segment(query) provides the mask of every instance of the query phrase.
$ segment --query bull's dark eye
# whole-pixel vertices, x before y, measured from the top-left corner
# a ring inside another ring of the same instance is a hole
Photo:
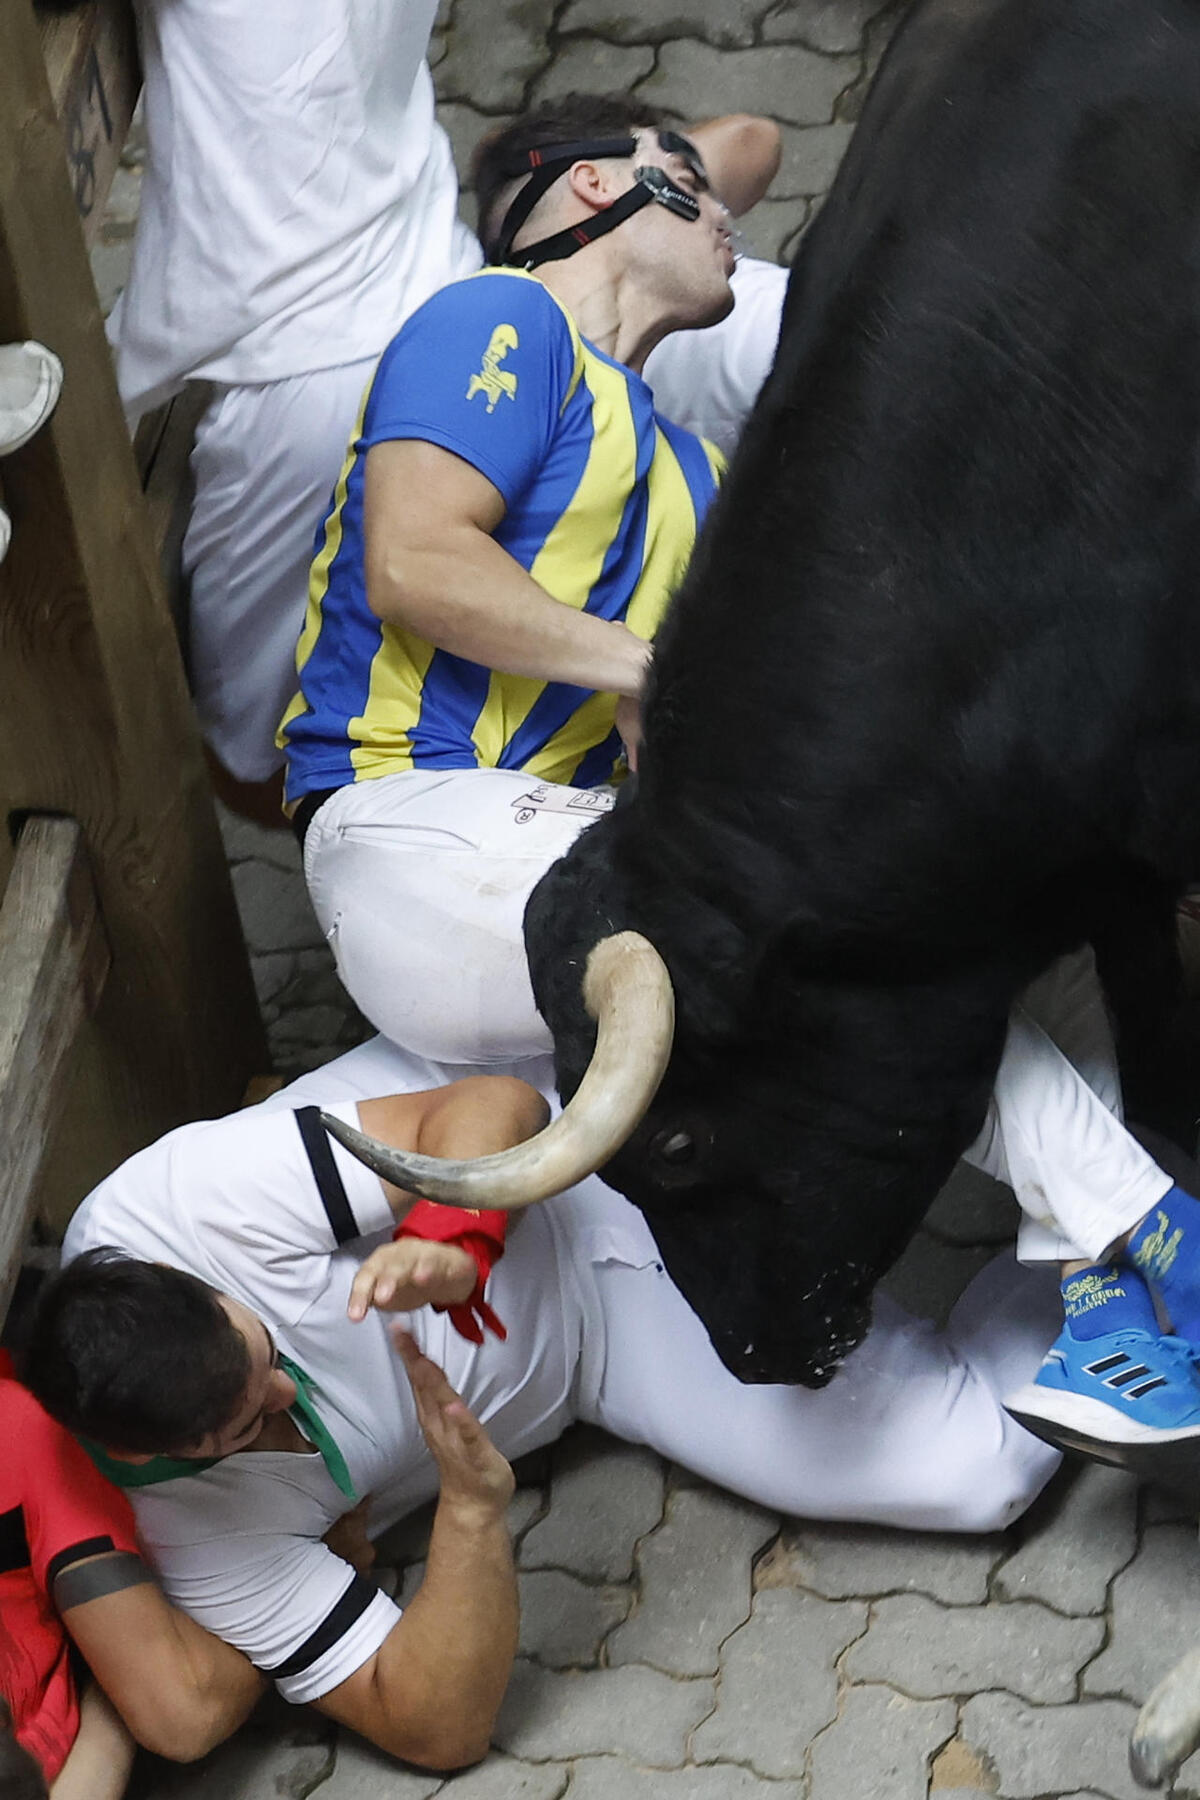
[[[693,1160],[696,1154],[696,1143],[691,1134],[682,1130],[660,1132],[652,1141],[651,1150],[655,1157],[673,1167],[685,1165]]]

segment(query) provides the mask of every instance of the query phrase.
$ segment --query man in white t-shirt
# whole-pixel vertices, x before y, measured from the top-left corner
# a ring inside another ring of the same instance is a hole
[[[502,1461],[551,1441],[571,1418],[589,1420],[780,1512],[944,1530],[996,1530],[1017,1517],[1050,1475],[1056,1455],[1006,1416],[1000,1396],[1032,1375],[1061,1318],[1056,1287],[1000,1258],[969,1286],[943,1335],[880,1298],[873,1330],[824,1391],[738,1384],[663,1270],[643,1217],[594,1177],[515,1220],[487,1293],[508,1337],[467,1342],[448,1312],[414,1311],[402,1368],[377,1307],[461,1302],[477,1273],[456,1244],[418,1245],[390,1295],[377,1280],[394,1219],[407,1214],[410,1197],[384,1184],[324,1134],[313,1102],[385,1140],[436,1155],[483,1155],[538,1128],[546,1108],[526,1082],[458,1074],[374,1039],[254,1110],[179,1129],[126,1163],[83,1204],[67,1236],[67,1259],[86,1258],[52,1284],[29,1361],[39,1397],[133,1493],[139,1525],[171,1598],[246,1654],[290,1701],[309,1702],[405,1759],[450,1768],[483,1754],[515,1651],[515,1588],[504,1511],[511,1484]],[[1039,1103],[1020,1036],[1040,1027],[1019,1020],[979,1158],[1041,1207],[1057,1193],[1076,1231],[1112,1239],[1158,1198],[1166,1181],[1063,1055],[1055,1063],[1080,1115],[1074,1147],[1120,1163],[1117,1204],[1107,1204],[1036,1128]],[[370,1495],[370,1530],[378,1532],[436,1491],[440,1495],[425,1583],[403,1613],[321,1542],[331,1523]],[[1078,1056],[1099,1027],[1077,996],[1069,1023]],[[105,1262],[104,1244],[135,1260]]]
[[[222,767],[240,783],[262,783],[282,765],[273,735],[291,693],[314,534],[325,514],[368,377],[382,348],[432,292],[480,266],[480,246],[457,216],[457,181],[448,139],[435,120],[432,82],[425,58],[437,0],[211,0],[135,0],[143,61],[149,154],[130,281],[110,320],[121,396],[131,422],[194,379],[215,383],[216,392],[199,425],[192,461],[197,493],[182,555],[190,589],[190,665],[202,732]],[[701,355],[668,352],[658,363],[665,410],[707,408],[714,438],[734,436],[771,359],[786,274],[769,265],[754,265],[736,283],[752,299],[740,328],[725,327]],[[713,168],[752,161],[757,171],[739,207],[757,199],[778,160],[777,131],[765,121],[735,121],[733,129],[704,139]]]

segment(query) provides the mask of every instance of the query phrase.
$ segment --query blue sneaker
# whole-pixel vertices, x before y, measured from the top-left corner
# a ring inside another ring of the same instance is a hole
[[[1200,1483],[1200,1386],[1189,1345],[1174,1336],[1156,1336],[1137,1328],[1118,1330],[1090,1340],[1076,1340],[1065,1326],[1032,1382],[1004,1399],[1005,1410],[1035,1435],[1063,1449],[1071,1449],[1150,1478],[1195,1489]]]

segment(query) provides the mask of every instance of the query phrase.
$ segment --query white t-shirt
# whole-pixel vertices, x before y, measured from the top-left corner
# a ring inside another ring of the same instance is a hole
[[[278,1104],[180,1128],[128,1161],[82,1204],[66,1234],[66,1260],[102,1243],[186,1269],[244,1303],[266,1323],[281,1350],[315,1381],[317,1411],[342,1455],[357,1497],[371,1495],[370,1530],[378,1532],[437,1491],[435,1471],[419,1429],[407,1381],[380,1314],[353,1325],[345,1313],[357,1264],[394,1224],[379,1180],[315,1127],[319,1147],[310,1160],[296,1110]],[[291,1702],[311,1701],[341,1683],[376,1652],[400,1616],[396,1606],[325,1547],[321,1536],[353,1503],[338,1487],[319,1453],[253,1452],[231,1455],[207,1469],[131,1492],[140,1529],[170,1597],[206,1627],[243,1650]],[[458,1336],[446,1317],[426,1308],[410,1318],[416,1341],[442,1367],[508,1457],[553,1441],[574,1415],[578,1383],[592,1383],[603,1352],[603,1327],[559,1245],[563,1230],[549,1205],[513,1220],[505,1255],[489,1278],[488,1297],[510,1333],[476,1348]],[[378,1092],[440,1083],[441,1071],[432,1081],[400,1080]],[[331,1108],[356,1123],[356,1102],[343,1100]]]
[[[132,417],[167,397],[188,376],[228,383],[261,383],[378,355],[409,314],[439,287],[479,266],[479,244],[457,218],[457,182],[448,140],[434,121],[433,90],[425,55],[437,0],[138,0],[149,151],[131,278],[111,321],[122,400]]]

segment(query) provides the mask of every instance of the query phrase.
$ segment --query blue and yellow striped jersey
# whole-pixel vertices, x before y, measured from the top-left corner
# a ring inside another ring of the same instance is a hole
[[[299,689],[280,726],[279,743],[288,755],[287,799],[410,769],[488,767],[526,770],[533,778],[591,786],[612,778],[620,755],[615,695],[493,671],[446,652],[375,615],[368,604],[364,571],[363,490],[366,455],[373,444],[395,439],[424,439],[463,457],[498,487],[507,510],[494,538],[555,599],[652,637],[687,562],[721,468],[719,452],[655,415],[648,385],[583,339],[568,314],[535,277],[514,271],[485,271],[441,290],[409,320],[381,357],[326,519],[317,537],[306,619],[297,654]]]

